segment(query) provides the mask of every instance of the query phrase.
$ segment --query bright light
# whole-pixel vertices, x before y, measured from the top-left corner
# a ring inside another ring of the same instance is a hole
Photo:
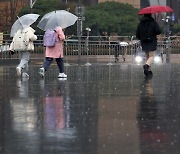
[[[91,30],[88,26],[86,29],[87,31],[91,31]]]
[[[142,57],[140,56],[136,56],[135,59],[136,62],[139,63],[142,61]]]
[[[157,55],[154,59],[155,64],[156,63],[159,63],[161,60],[162,59],[158,56]]]

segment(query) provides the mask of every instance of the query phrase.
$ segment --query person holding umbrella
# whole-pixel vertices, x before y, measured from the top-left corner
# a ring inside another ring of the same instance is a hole
[[[45,31],[44,39],[44,46],[46,47],[45,52],[45,57],[46,57],[43,65],[41,69],[40,67],[39,73],[41,77],[44,77],[45,73],[49,67],[55,57],[59,70],[60,74],[59,72],[58,78],[67,78],[67,76],[64,72],[64,67],[63,56],[64,58],[63,49],[63,43],[65,39],[65,36],[63,30],[64,29],[72,25],[77,21],[78,17],[71,13],[67,11],[63,10],[57,10],[48,13],[44,15],[38,24],[37,27],[44,31]],[[45,39],[46,38],[45,36],[49,36],[49,40],[51,36],[53,38],[51,34],[53,34],[53,31],[55,31],[56,41],[55,41],[55,45],[50,44],[54,41],[48,41],[48,37]],[[46,33],[47,32],[50,34],[46,35]]]
[[[158,5],[154,5],[152,6],[146,7],[141,9],[138,13],[139,15],[143,15],[143,16],[140,21],[140,22],[137,27],[136,33],[136,37],[141,41],[142,50],[145,51],[146,55],[146,63],[143,67],[144,69],[144,73],[146,76],[151,75],[152,77],[152,72],[150,68],[154,58],[154,52],[157,48],[157,35],[161,34],[161,31],[158,24],[157,23],[152,17],[151,15],[156,13],[165,12],[173,12],[173,9],[168,6]]]
[[[45,59],[43,65],[39,70],[40,77],[44,77],[45,73],[45,71],[47,71],[52,62],[55,57],[57,65],[59,69],[60,74],[59,72],[58,78],[67,78],[67,76],[64,72],[64,67],[63,56],[64,58],[63,49],[63,43],[65,39],[65,36],[63,31],[61,27],[56,27],[54,31],[55,31],[55,45],[53,46],[46,46],[45,53]]]
[[[34,28],[28,27],[22,30],[20,28],[15,34],[13,38],[12,43],[10,45],[10,49],[9,49],[12,55],[14,54],[14,51],[18,51],[19,55],[19,60],[20,60],[19,64],[16,68],[17,76],[20,77],[28,77],[29,79],[28,70],[28,65],[30,57],[30,52],[34,50],[34,45],[33,41],[37,40],[37,36],[34,34],[35,32]]]
[[[10,45],[10,52],[13,56],[14,52],[14,51],[18,51],[19,55],[20,62],[18,66],[16,68],[17,76],[20,77],[29,77],[28,72],[27,74],[28,68],[28,64],[30,57],[30,52],[34,50],[34,46],[33,41],[37,40],[37,36],[35,34],[35,30],[31,27],[30,26],[38,19],[39,15],[37,14],[25,14],[17,19],[13,25],[12,24],[10,36],[14,38],[13,39]]]
[[[145,15],[141,18],[140,22],[137,27],[136,33],[136,37],[140,40],[142,48],[146,55],[146,61],[145,65],[143,65],[144,72],[145,76],[148,76],[153,74],[151,70],[151,65],[154,59],[154,55],[155,51],[157,48],[157,35],[161,34],[161,31],[159,26],[155,20],[152,17],[150,13],[146,14],[143,14]]]

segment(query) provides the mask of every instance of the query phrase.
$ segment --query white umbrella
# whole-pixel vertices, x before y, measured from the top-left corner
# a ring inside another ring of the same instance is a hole
[[[58,26],[60,26],[62,28],[66,28],[72,25],[77,21],[78,17],[71,13],[67,11],[63,10],[56,10],[58,11],[53,11],[44,15],[37,26],[38,27],[43,30],[46,31],[48,29],[54,29]]]
[[[18,17],[18,18],[12,26],[10,36],[13,37],[16,32],[20,29],[23,29],[28,27],[35,22],[40,15],[36,14],[27,14],[25,15],[24,15],[20,17]]]
[[[120,45],[123,46],[128,46],[128,43],[126,42],[120,42]]]

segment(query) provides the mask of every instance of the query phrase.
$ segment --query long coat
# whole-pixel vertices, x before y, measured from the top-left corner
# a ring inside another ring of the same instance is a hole
[[[140,22],[137,27],[136,33],[136,37],[141,41],[142,50],[146,52],[147,51],[155,51],[157,48],[157,34],[158,36],[161,32],[161,31],[158,25],[152,17],[144,16],[140,21]],[[141,31],[144,26],[144,23],[148,23],[148,25],[152,28],[149,28],[153,31],[151,31],[152,35],[152,41],[150,42],[144,42],[142,41],[142,37],[143,33],[142,35]]]
[[[24,29],[23,28],[23,33],[26,33],[25,37],[26,36],[25,38],[24,38],[26,42],[28,42],[27,46],[27,50],[29,51],[33,51],[34,50],[34,46],[33,41],[37,40],[37,36],[33,33],[35,33],[35,30],[33,28],[29,27],[28,27]],[[8,50],[14,51],[14,47],[15,37],[13,37],[12,43],[10,45],[10,49]],[[17,30],[20,31],[22,30]]]
[[[61,27],[58,27],[55,29],[56,33],[56,43],[54,47],[46,47],[45,51],[45,55],[46,57],[55,58],[62,58],[64,57],[63,50],[63,43],[65,39],[65,36],[63,31]]]

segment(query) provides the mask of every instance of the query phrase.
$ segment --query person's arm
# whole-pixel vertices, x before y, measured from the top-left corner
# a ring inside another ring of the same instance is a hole
[[[61,41],[64,41],[65,40],[65,36],[63,31],[61,30],[58,31],[58,36]]]
[[[37,40],[37,36],[31,31],[30,30],[28,34],[29,36],[29,40],[32,41],[33,41]]]

